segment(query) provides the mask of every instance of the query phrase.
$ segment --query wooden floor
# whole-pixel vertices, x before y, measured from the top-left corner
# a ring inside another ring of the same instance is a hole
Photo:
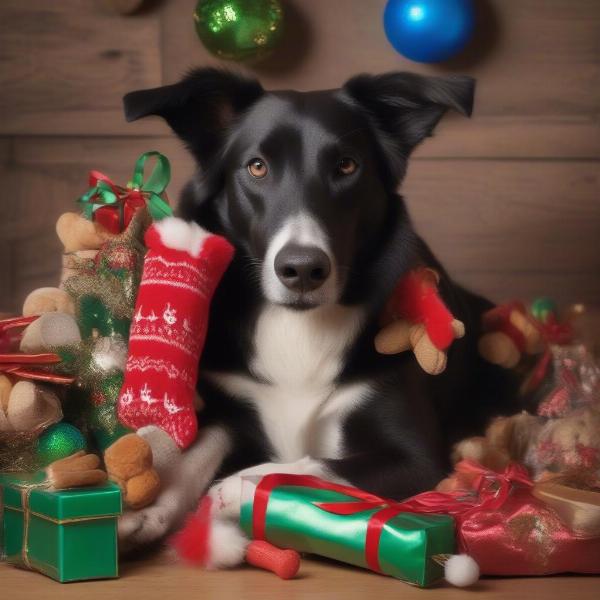
[[[55,596],[65,600],[85,600],[126,598],[130,600],[271,600],[337,600],[414,600],[455,600],[481,597],[486,599],[511,600],[600,600],[600,577],[586,577],[566,576],[547,578],[486,578],[469,591],[445,586],[422,590],[392,579],[356,569],[304,559],[298,580],[283,581],[271,574],[249,568],[226,572],[207,572],[168,563],[164,560],[154,560],[125,564],[122,568],[121,579],[60,585],[39,574],[16,569],[4,564],[0,565],[0,587],[4,597],[14,600],[44,600]]]

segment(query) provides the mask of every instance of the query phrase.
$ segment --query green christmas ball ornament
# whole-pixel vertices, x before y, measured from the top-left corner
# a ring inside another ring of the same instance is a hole
[[[281,39],[283,27],[283,10],[278,0],[199,0],[194,15],[196,31],[204,46],[213,54],[222,59],[237,61],[257,61],[268,55]]]
[[[557,313],[557,307],[555,302],[551,298],[541,297],[536,299],[532,302],[530,310],[533,316],[540,322],[545,323],[549,317],[553,316],[555,317]]]
[[[74,426],[68,423],[60,422],[51,426],[38,438],[36,446],[36,456],[41,466],[45,466],[57,460],[67,457],[80,450],[86,449],[86,441],[82,433]]]

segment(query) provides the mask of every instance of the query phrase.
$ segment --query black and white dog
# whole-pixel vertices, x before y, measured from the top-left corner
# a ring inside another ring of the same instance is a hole
[[[239,473],[308,473],[343,481],[384,496],[399,499],[435,486],[448,473],[451,444],[468,435],[481,434],[490,416],[517,412],[515,384],[505,372],[482,361],[477,352],[480,317],[490,304],[453,283],[413,227],[398,191],[412,150],[431,133],[448,108],[470,116],[475,82],[467,77],[436,78],[407,73],[354,76],[341,89],[302,93],[291,91],[265,92],[258,82],[214,69],[200,69],[174,85],[127,94],[124,104],[128,121],[155,114],[164,118],[193,154],[201,168],[184,190],[180,204],[180,215],[230,239],[237,253],[214,298],[198,388],[205,405],[200,417],[202,436],[173,466],[167,485],[154,506],[123,517],[120,532],[127,545],[155,541],[176,525],[210,485],[224,514],[234,514],[239,505]],[[425,374],[410,353],[383,357],[373,347],[380,311],[401,276],[416,265],[429,265],[441,273],[440,292],[453,314],[465,324],[466,336],[451,346],[446,372],[436,377]]]

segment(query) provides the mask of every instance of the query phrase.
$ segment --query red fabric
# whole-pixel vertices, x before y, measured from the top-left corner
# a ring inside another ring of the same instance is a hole
[[[566,572],[600,574],[600,537],[579,538],[563,523],[552,509],[532,495],[530,486],[517,484],[509,478],[510,485],[496,491],[497,474],[480,468],[483,474],[479,481],[481,504],[456,516],[459,550],[473,556],[484,575],[546,575]]]
[[[210,514],[211,506],[212,502],[210,496],[205,496],[201,501],[196,512],[189,515],[182,529],[172,536],[169,542],[179,556],[188,563],[203,566],[206,564],[209,552],[208,543],[211,523]]]
[[[559,323],[555,315],[549,315],[544,322],[537,321],[537,325],[547,345],[552,344],[565,345],[571,343],[574,335],[572,326],[567,323]]]
[[[484,314],[482,319],[483,327],[486,332],[501,332],[507,335],[514,343],[522,354],[526,348],[526,340],[523,334],[518,328],[514,326],[510,320],[510,316],[513,311],[517,311],[526,315],[527,312],[523,304],[517,301],[513,301],[495,307]]]
[[[454,339],[452,327],[453,316],[441,299],[436,286],[425,278],[424,274],[419,269],[410,272],[400,280],[394,292],[387,311],[396,319],[402,318],[414,323],[422,323],[431,341],[437,349],[444,350],[448,348]]]
[[[103,181],[110,185],[110,186],[119,199],[117,204],[103,206],[95,210],[93,214],[93,220],[97,222],[111,233],[117,234],[125,230],[137,210],[145,205],[145,200],[142,192],[138,190],[123,188],[114,184],[107,176],[100,172],[92,170],[89,174],[89,183],[90,187],[95,187],[99,181]]]
[[[154,225],[148,231],[145,238],[148,248],[130,332],[129,349],[124,381],[118,401],[118,417],[123,424],[135,429],[154,424],[166,431],[181,448],[185,448],[194,441],[197,431],[197,423],[193,402],[199,361],[206,335],[210,303],[215,290],[233,255],[233,247],[223,237],[211,235],[204,240],[199,256],[195,257],[186,252],[169,248],[163,244]]]

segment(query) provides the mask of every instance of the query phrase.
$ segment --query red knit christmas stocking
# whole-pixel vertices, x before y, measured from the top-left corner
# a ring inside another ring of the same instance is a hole
[[[197,431],[197,423],[193,402],[199,361],[206,335],[210,302],[214,292],[233,255],[233,246],[222,237],[208,233],[197,225],[170,217],[155,224],[146,232],[145,240],[148,248],[130,332],[129,349],[124,382],[119,398],[118,415],[122,423],[135,429],[154,424],[166,431],[181,448],[185,448],[194,441]]]

